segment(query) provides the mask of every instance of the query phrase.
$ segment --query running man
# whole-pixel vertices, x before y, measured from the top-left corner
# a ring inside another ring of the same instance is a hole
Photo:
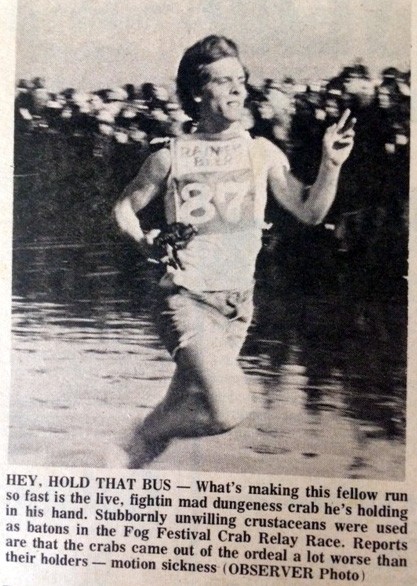
[[[178,95],[184,110],[196,123],[196,132],[173,139],[169,145],[149,156],[132,182],[124,191],[114,209],[115,219],[121,231],[136,243],[138,250],[146,257],[152,257],[154,240],[159,230],[143,233],[136,214],[157,197],[163,197],[167,225],[184,226],[188,238],[168,261],[165,274],[160,283],[161,300],[157,320],[161,337],[176,363],[176,369],[166,396],[145,419],[129,448],[130,467],[141,468],[163,451],[172,438],[223,433],[233,428],[247,416],[251,409],[250,395],[237,359],[252,318],[255,262],[260,248],[268,186],[277,202],[306,224],[318,224],[324,219],[335,197],[341,166],[351,152],[354,134],[348,111],[324,134],[321,166],[315,183],[308,189],[291,174],[288,160],[280,149],[264,138],[252,139],[243,126],[247,76],[235,43],[224,37],[212,35],[198,42],[186,51],[180,63],[177,78]]]

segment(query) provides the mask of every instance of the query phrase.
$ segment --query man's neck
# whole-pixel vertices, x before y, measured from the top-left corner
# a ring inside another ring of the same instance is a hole
[[[198,123],[197,128],[197,133],[200,134],[209,135],[210,138],[223,139],[231,138],[236,136],[240,136],[244,133],[244,129],[240,121],[233,122],[212,120],[203,120]]]

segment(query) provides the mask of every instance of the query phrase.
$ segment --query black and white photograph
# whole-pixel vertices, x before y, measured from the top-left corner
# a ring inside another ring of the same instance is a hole
[[[15,72],[11,372],[9,399],[8,464],[23,466],[253,474],[367,480],[404,481],[406,472],[409,197],[410,162],[411,0],[17,0]]]

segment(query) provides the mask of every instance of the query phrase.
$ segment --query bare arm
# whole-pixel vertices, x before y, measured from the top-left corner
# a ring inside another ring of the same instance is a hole
[[[320,223],[326,215],[335,199],[341,167],[351,152],[353,145],[354,132],[352,128],[343,129],[349,116],[350,112],[347,110],[337,124],[328,128],[323,139],[323,152],[320,166],[316,181],[306,193],[306,186],[294,177],[289,171],[283,174],[281,165],[272,163],[269,170],[268,178],[272,193],[275,199],[304,223],[315,225]]]
[[[136,213],[144,208],[155,198],[159,195],[165,186],[171,163],[170,157],[170,153],[168,149],[162,149],[148,157],[145,161],[136,177],[125,189],[122,193],[113,210],[113,214],[120,231],[146,249],[146,244],[151,244],[151,242],[147,241],[139,222]]]

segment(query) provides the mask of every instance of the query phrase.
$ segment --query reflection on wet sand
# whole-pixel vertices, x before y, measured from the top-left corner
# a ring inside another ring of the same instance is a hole
[[[405,366],[406,307],[397,300],[355,299],[348,295],[282,293],[260,286],[256,295],[257,314],[241,356],[241,363],[247,375],[254,400],[254,412],[245,424],[226,434],[204,438],[177,440],[152,464],[151,468],[287,474],[336,477],[402,479],[404,474]],[[13,352],[9,450],[11,463],[62,466],[126,466],[124,447],[133,428],[163,396],[173,371],[173,364],[158,339],[151,320],[152,286],[158,275],[136,263],[123,273],[115,262],[110,246],[101,244],[88,246],[47,239],[33,243],[17,242],[14,261]]]

